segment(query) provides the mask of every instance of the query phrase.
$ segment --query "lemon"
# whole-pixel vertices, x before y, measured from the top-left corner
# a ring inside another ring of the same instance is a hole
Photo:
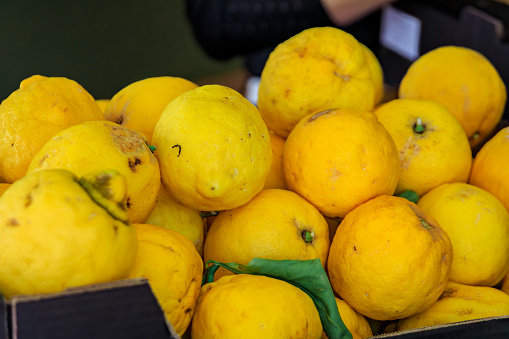
[[[204,255],[204,261],[213,260],[221,262],[233,262],[241,264],[248,264],[254,257],[269,259],[295,259],[299,260],[319,258],[323,267],[325,267],[330,243],[328,232],[329,228],[325,219],[313,205],[297,194],[288,190],[276,189],[264,189],[247,203],[234,209],[220,212],[214,220],[208,231],[205,242]],[[231,272],[223,268],[219,268],[214,277],[218,278]]]
[[[149,216],[155,205],[160,185],[160,175],[158,162],[142,135],[135,131],[109,121],[91,121],[70,127],[58,133],[49,140],[32,159],[27,172],[32,173],[42,169],[55,168],[63,168],[71,171],[79,176],[85,173],[106,168],[116,169],[127,179],[127,203],[130,220],[135,223],[144,222]]]
[[[469,48],[457,46],[441,46],[422,55],[411,65],[402,79],[399,88],[399,98],[414,99],[426,99],[435,101],[445,106],[460,123],[465,131],[472,147],[482,143],[497,125],[503,114],[507,97],[506,87],[497,70],[486,57],[477,51]]]
[[[195,339],[216,338],[227,339],[248,338],[264,338],[268,339],[291,338],[299,338],[320,339],[323,331],[318,312],[312,300],[307,294],[297,287],[284,281],[260,275],[239,274],[222,277],[216,281],[204,285],[201,290],[191,328],[191,337]]]
[[[162,188],[161,186],[156,203],[152,212],[146,222],[146,224],[158,225],[177,232],[183,235],[191,241],[200,255],[203,256],[203,250],[205,234],[205,222],[201,215],[200,211],[195,210],[185,206],[175,201],[166,191],[163,186]]]
[[[418,196],[422,196],[431,189],[443,183],[454,182],[468,182],[472,161],[472,152],[468,138],[461,125],[443,105],[430,100],[404,99],[396,99],[383,104],[375,109],[374,113],[390,134],[395,142],[398,150],[400,162],[400,178],[395,193],[398,195],[407,190],[413,190]]]
[[[453,256],[453,248],[446,232],[442,230],[436,221],[412,202],[397,196],[382,195],[363,203],[347,214],[338,227],[330,248],[328,260],[328,272],[333,290],[357,312],[371,319],[383,321],[405,318],[421,312],[434,303],[442,293],[449,278]]]
[[[395,192],[400,175],[400,163],[397,149],[392,137],[372,112],[347,109],[331,109],[306,116],[297,124],[286,140],[283,150],[283,172],[288,188],[308,200],[326,216],[342,218],[355,207],[379,195],[391,195]]]
[[[104,120],[103,113],[94,99],[83,87],[73,80],[61,77],[46,77],[38,75],[34,75],[22,81],[19,89],[15,91],[0,104],[0,182],[11,183],[24,176],[33,157],[52,136],[68,127],[88,121]]]
[[[203,270],[203,263],[201,258],[194,246],[188,239],[179,233],[160,226],[144,224],[133,224],[137,234],[138,246],[137,254],[128,277],[146,277],[166,317],[178,334],[182,336],[188,327],[193,316],[200,289]]]
[[[153,142],[157,149],[155,153],[160,165],[162,184],[175,200],[191,208],[202,211],[215,211],[231,209],[244,204],[262,190],[272,162],[272,154],[269,132],[257,108],[240,94],[231,88],[219,85],[206,85],[185,92],[170,102],[163,112],[154,129]]]
[[[483,318],[509,315],[509,295],[495,288],[480,286],[472,286],[460,284],[449,281],[443,293],[435,303],[422,312],[402,320],[398,321],[397,330],[405,330],[433,326]]]
[[[164,76],[146,78],[132,83],[122,89],[113,96],[104,110],[104,114],[106,119],[117,123],[123,126],[137,131],[143,134],[149,143],[151,142],[153,131],[156,124],[161,114],[169,102],[184,92],[197,87],[195,83],[180,77]]]
[[[284,138],[288,136],[297,123],[305,116],[322,110],[344,108],[372,111],[375,104],[375,85],[368,56],[364,46],[360,43],[350,34],[340,29],[332,27],[313,27],[299,33],[279,44],[270,54],[261,74],[257,103],[263,118],[269,129]]]
[[[122,211],[125,207],[125,179],[116,172],[104,172],[79,178],[69,171],[61,169],[48,169],[29,174],[13,183],[0,198],[0,279],[0,291],[7,299],[17,294],[37,294],[63,291],[65,288],[109,281],[126,277],[132,267],[137,248],[135,231],[126,220],[114,217],[115,213],[122,216]]]
[[[509,213],[498,199],[490,193],[478,187],[465,183],[453,183],[443,184],[433,189],[419,199],[417,204],[424,212],[434,218],[448,235],[452,243],[454,251],[450,280],[462,284],[484,286],[494,286],[502,280],[509,269]]]

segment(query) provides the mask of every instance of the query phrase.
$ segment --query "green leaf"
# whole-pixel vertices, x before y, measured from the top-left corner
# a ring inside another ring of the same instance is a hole
[[[398,196],[406,199],[414,203],[417,203],[419,199],[419,197],[417,193],[415,191],[411,190],[407,190],[398,195]]]
[[[244,274],[261,275],[282,280],[299,288],[309,295],[313,301],[319,313],[322,325],[325,332],[329,339],[351,339],[352,335],[341,319],[333,291],[326,273],[321,264],[319,259],[301,260],[274,260],[270,259],[254,258],[247,265],[243,265],[235,263],[222,263],[212,260],[208,261],[202,284],[209,283],[213,281],[214,274],[220,266],[236,274]]]

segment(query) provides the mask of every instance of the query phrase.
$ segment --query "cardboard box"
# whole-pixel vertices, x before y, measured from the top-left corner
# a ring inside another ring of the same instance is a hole
[[[138,278],[117,281],[69,289],[64,292],[32,296],[15,296],[7,302],[0,297],[0,339],[103,339],[113,339],[117,338],[128,339],[181,339],[167,321],[146,279]]]
[[[505,339],[509,338],[509,316],[502,316],[500,317],[493,317],[442,325],[419,329],[400,331],[387,334],[377,335],[372,338],[422,339],[482,339],[486,338],[495,339]]]

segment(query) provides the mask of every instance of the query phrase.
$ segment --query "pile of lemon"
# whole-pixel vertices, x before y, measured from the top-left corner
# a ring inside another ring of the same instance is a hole
[[[317,27],[301,32],[275,48],[262,71],[257,107],[232,88],[214,84],[200,86],[180,77],[164,76],[144,79],[129,85],[107,100],[97,100],[72,79],[33,75],[0,104],[0,293],[8,299],[15,295],[59,292],[66,288],[135,277],[147,278],[168,320],[179,334],[199,338],[326,338],[316,305],[308,294],[289,282],[262,275],[235,274],[221,266],[209,283],[202,279],[209,262],[248,264],[253,258],[305,260],[318,259],[333,291],[341,317],[348,330],[344,337],[365,338],[377,334],[509,314],[509,127],[499,127],[506,102],[506,88],[495,68],[482,54],[464,47],[446,46],[427,52],[413,63],[403,78],[396,98],[389,98],[384,87],[382,69],[374,54],[351,35],[337,28]]]

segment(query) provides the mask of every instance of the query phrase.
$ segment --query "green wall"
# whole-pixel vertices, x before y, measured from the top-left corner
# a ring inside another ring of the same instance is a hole
[[[211,59],[201,50],[194,39],[185,15],[185,0],[107,1],[68,1],[56,0],[49,2],[19,0],[15,1],[4,1],[0,13],[0,102],[18,88],[20,81],[34,74],[65,77],[77,81],[97,99],[110,98],[121,89],[133,82],[152,76],[178,76],[192,81],[240,68],[242,63],[238,58],[224,62]]]

